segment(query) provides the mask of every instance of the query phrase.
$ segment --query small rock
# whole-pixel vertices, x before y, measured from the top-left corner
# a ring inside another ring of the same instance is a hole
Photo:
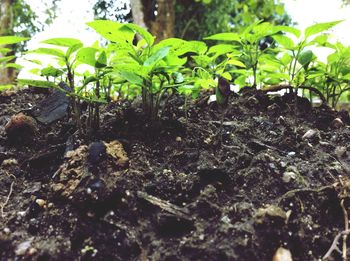
[[[10,139],[23,140],[32,140],[37,130],[37,126],[36,122],[33,117],[28,116],[23,113],[19,113],[19,114],[12,116],[10,120],[5,126],[5,130],[7,135]]]
[[[177,138],[176,136],[176,141],[179,142],[183,141],[182,140],[182,139],[179,135]]]
[[[38,253],[38,250],[37,249],[32,247],[33,248],[30,248],[28,252],[28,256],[32,256]]]
[[[343,146],[337,146],[335,150],[335,153],[338,158],[341,158],[345,156],[347,152],[347,148]]]
[[[129,159],[126,152],[125,151],[123,146],[119,141],[115,140],[108,143],[104,143],[106,147],[107,154],[116,160],[116,164],[121,167],[127,167],[129,164]]]
[[[259,208],[255,216],[256,222],[256,223],[261,224],[264,222],[265,218],[267,218],[275,220],[280,220],[284,222],[287,220],[287,216],[286,212],[279,207],[278,206],[270,205],[266,206],[268,207],[263,208]]]
[[[297,155],[296,154],[296,152],[292,151],[290,153],[289,151],[287,155],[292,157],[293,156]]]
[[[295,180],[297,178],[297,174],[291,171],[287,171],[283,173],[283,175],[282,179],[284,183],[288,183],[292,180]]]
[[[11,166],[18,165],[18,161],[15,159],[14,159],[10,158],[12,159],[7,159],[2,162],[1,167],[7,167]]]
[[[31,244],[32,240],[27,240],[29,241],[25,241],[19,244],[16,249],[15,252],[16,255],[21,256],[25,255],[31,246]]]
[[[36,199],[35,201],[38,206],[43,207],[46,205],[46,201],[42,199]]]
[[[275,253],[273,257],[273,261],[291,261],[293,260],[292,257],[290,250],[286,249],[282,247],[279,247]]]
[[[331,127],[334,129],[339,129],[343,127],[344,127],[344,125],[343,121],[339,118],[335,118],[331,123]]]
[[[275,103],[267,107],[267,114],[270,116],[274,116],[279,114],[281,110],[280,106],[279,106]]]
[[[310,139],[312,138],[318,133],[317,130],[315,130],[311,129],[307,131],[302,137],[303,140]]]
[[[9,233],[10,235],[10,231],[11,232],[9,228],[5,227],[3,230],[4,233],[8,235]]]
[[[93,164],[97,164],[103,160],[106,156],[106,147],[104,143],[102,142],[94,142],[90,144],[89,149],[88,160]]]

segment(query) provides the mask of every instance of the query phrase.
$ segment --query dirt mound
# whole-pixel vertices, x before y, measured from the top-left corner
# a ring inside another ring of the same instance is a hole
[[[47,126],[39,123],[29,142],[20,143],[6,137],[5,126],[11,116],[38,103],[48,95],[29,90],[24,90],[9,97],[1,97],[0,112],[0,190],[0,260],[249,260],[271,260],[278,248],[290,250],[293,260],[316,260],[325,255],[338,234],[347,229],[344,223],[349,208],[350,140],[349,115],[343,112],[338,113],[325,106],[315,108],[303,97],[296,101],[290,95],[270,96],[255,90],[249,90],[230,98],[228,109],[223,110],[199,101],[185,107],[182,98],[174,98],[163,113],[161,122],[148,125],[138,107],[127,103],[111,104],[103,108],[101,130],[93,141],[77,136],[73,125],[66,117]],[[341,258],[335,250],[330,256]]]

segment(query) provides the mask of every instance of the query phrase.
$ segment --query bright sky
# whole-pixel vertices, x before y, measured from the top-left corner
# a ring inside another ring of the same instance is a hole
[[[59,3],[58,17],[45,31],[38,34],[29,41],[28,45],[29,49],[33,49],[37,48],[40,41],[51,38],[58,37],[70,37],[82,39],[87,46],[96,41],[97,37],[95,33],[91,30],[87,30],[86,22],[93,20],[93,14],[92,7],[95,1],[93,0],[61,0]],[[291,16],[293,21],[298,23],[297,27],[302,29],[317,22],[326,22],[345,19],[344,22],[336,26],[333,30],[334,39],[350,45],[350,6],[343,8],[341,0],[281,0],[285,5],[287,11]],[[44,9],[46,0],[26,0],[40,15],[40,11]],[[127,0],[116,0],[117,2],[122,3],[129,1]]]

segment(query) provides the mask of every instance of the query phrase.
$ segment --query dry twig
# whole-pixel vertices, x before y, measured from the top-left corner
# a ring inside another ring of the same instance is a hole
[[[12,174],[8,174],[6,171],[6,175],[8,175],[8,176],[13,178],[14,179],[11,183],[10,188],[10,190],[8,194],[4,203],[0,204],[0,209],[1,217],[3,218],[5,217],[4,210],[5,207],[8,203],[11,196],[13,192],[13,187],[16,180],[16,177]]]

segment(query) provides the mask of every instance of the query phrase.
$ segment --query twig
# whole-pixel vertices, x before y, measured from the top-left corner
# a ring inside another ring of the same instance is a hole
[[[1,204],[0,211],[2,219],[3,218],[5,217],[4,213],[4,209],[5,207],[8,203],[11,196],[13,192],[13,187],[16,180],[16,177],[12,174],[8,174],[7,172],[7,175],[15,179],[11,182],[10,189],[10,190],[6,198],[5,202]]]
[[[336,183],[331,185],[325,186],[321,186],[323,187],[312,189],[314,188],[304,188],[291,190],[282,195],[278,200],[277,204],[279,205],[281,202],[281,201],[294,195],[297,193],[304,192],[310,192],[319,193],[323,191],[328,189],[333,188],[338,184]]]
[[[345,230],[339,233],[334,239],[331,246],[327,252],[322,258],[322,260],[326,260],[326,259],[330,258],[330,257],[333,252],[334,251],[338,251],[336,252],[342,253],[338,247],[338,243],[341,236],[348,235],[350,232],[350,228],[349,230]]]
[[[342,199],[340,204],[342,208],[344,216],[344,220],[345,230],[343,231],[348,231],[349,229],[349,225],[348,214],[344,206],[344,199]],[[348,234],[344,232],[343,237],[342,255],[343,260],[345,260],[346,261],[347,257],[347,238]]]

